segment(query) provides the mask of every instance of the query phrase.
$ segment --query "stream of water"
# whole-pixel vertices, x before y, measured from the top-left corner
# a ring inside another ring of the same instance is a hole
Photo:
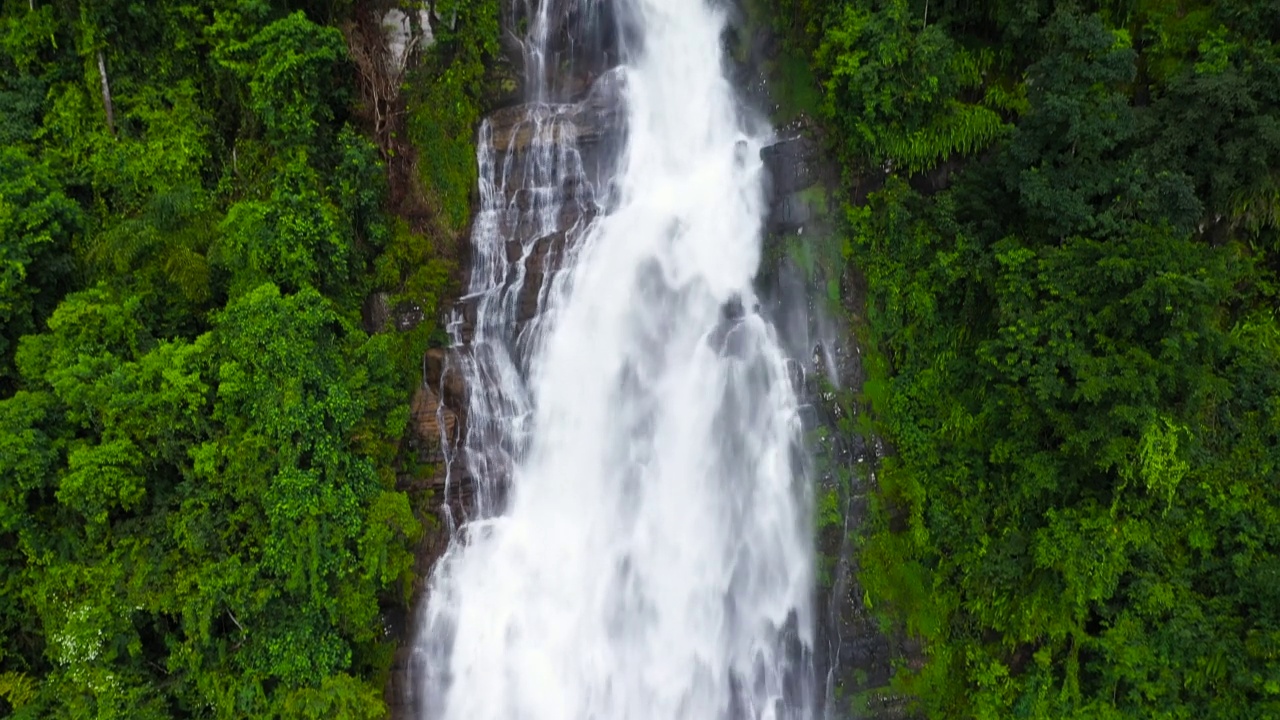
[[[532,100],[506,147],[495,146],[493,126],[480,131],[481,207],[473,232],[472,327],[455,356],[470,389],[461,454],[475,493],[468,512],[452,517],[454,540],[431,574],[415,647],[417,715],[434,720],[621,720],[805,718],[812,716],[813,570],[809,489],[799,467],[797,400],[774,331],[753,309],[764,201],[759,150],[769,130],[745,119],[720,57],[724,13],[705,0],[616,0],[607,12],[587,6],[578,15],[614,25],[617,67],[595,76],[591,97],[613,98],[621,117],[618,148],[606,159],[583,160],[581,103],[568,102],[547,79],[548,31],[565,2],[530,5],[526,53]],[[520,306],[536,280],[536,309],[522,320]],[[575,0],[593,6],[611,0]]]

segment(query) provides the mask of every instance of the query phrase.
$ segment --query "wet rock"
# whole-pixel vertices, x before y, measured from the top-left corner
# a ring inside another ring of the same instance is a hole
[[[743,357],[745,353],[745,338],[742,333],[738,331],[745,317],[745,310],[740,296],[735,294],[721,306],[721,320],[709,336],[709,342],[719,355],[726,357]]]
[[[507,274],[499,298],[490,298],[489,302],[499,302],[509,304],[514,303],[515,336],[524,325],[537,317],[541,298],[546,282],[563,266],[569,235],[568,231],[559,231],[528,242],[509,240],[504,247],[508,264]],[[456,328],[458,340],[465,346],[472,342],[479,317],[481,297],[468,297],[457,302],[454,306],[460,320]],[[588,214],[581,214],[578,219],[588,218]],[[518,271],[523,264],[523,272]]]
[[[508,263],[515,263],[528,256],[524,261],[526,267],[532,272],[544,273],[558,268],[560,251],[563,249],[566,238],[566,233],[562,231],[539,237],[527,246],[519,241],[507,241],[505,248]]]
[[[424,368],[428,384],[433,383],[435,379],[440,378],[445,374],[446,367],[450,365],[447,349],[442,348],[433,348],[426,351],[424,358]]]
[[[370,294],[366,299],[362,308],[362,326],[366,333],[373,334],[386,330],[391,318],[391,311],[388,292],[376,292]]]
[[[528,273],[516,298],[516,314],[515,318],[517,323],[525,323],[536,317],[540,303],[541,293],[544,284],[545,276],[540,273]]]
[[[530,104],[517,104],[494,112],[488,118],[492,134],[490,142],[496,152],[522,154],[530,150],[538,133],[557,133],[559,138],[574,139],[581,144],[600,142],[610,134],[620,132],[621,128],[620,114],[598,108],[575,105],[571,106],[549,107]]]
[[[789,233],[804,229],[827,211],[825,199],[828,193],[837,188],[840,175],[838,166],[828,154],[824,153],[817,129],[809,119],[803,117],[778,130],[780,140],[761,149],[760,156],[765,168],[770,212],[766,219],[767,229],[772,233]]]
[[[612,71],[596,79],[586,97],[578,103],[555,105],[524,103],[499,109],[488,116],[490,131],[489,141],[495,152],[523,154],[530,150],[538,133],[564,133],[560,137],[574,138],[579,146],[589,146],[620,137],[625,123],[620,72]]]
[[[410,665],[413,648],[410,642],[402,642],[395,652],[388,674],[388,679],[384,692],[383,698],[388,708],[388,717],[394,720],[410,720],[416,717],[416,709],[411,701],[413,688]],[[387,623],[387,631],[389,636],[397,638],[412,638],[408,622],[397,624]],[[384,615],[391,611],[384,609]]]
[[[817,409],[811,404],[805,403],[798,406],[797,413],[801,428],[806,432],[810,432],[818,429],[821,425],[819,415]]]
[[[496,110],[485,119],[489,122],[490,137],[481,139],[487,141],[496,152],[526,152],[533,141],[536,128],[528,119],[532,107],[528,104],[518,104]]]
[[[456,361],[451,361],[448,350],[441,348],[434,348],[427,351],[425,358],[425,370],[428,383],[436,384],[446,404],[460,414],[462,409],[466,407],[467,399],[466,381]]]
[[[392,306],[389,293],[380,291],[368,295],[362,307],[362,328],[370,335],[394,329],[400,332],[406,332],[414,329],[426,319],[425,312],[416,303],[404,302]]]
[[[760,154],[769,178],[771,194],[775,198],[782,197],[813,186],[820,181],[823,175],[823,165],[831,162],[824,157],[819,144],[808,131],[807,125],[801,123],[790,129],[784,139],[761,149]]]
[[[456,335],[455,339],[465,346],[471,342],[478,317],[478,311],[479,297],[472,296],[459,299],[454,304],[453,309],[456,319],[450,330],[452,334]]]
[[[818,588],[818,624],[814,659],[820,681],[825,685],[824,716],[900,720],[911,718],[910,698],[890,691],[897,668],[917,663],[923,651],[897,632],[885,633],[864,605],[858,551],[859,530],[869,518],[869,495],[875,488],[874,469],[884,451],[879,441],[848,431],[849,414],[861,411],[857,399],[865,380],[856,338],[847,335],[848,319],[862,315],[863,297],[852,270],[831,249],[835,231],[829,198],[847,197],[836,164],[823,152],[818,131],[803,120],[777,131],[781,140],[760,151],[769,179],[769,212],[759,288],[780,338],[803,374],[797,385],[801,426],[819,439],[811,447],[816,491],[836,494],[840,522],[818,530],[817,549],[830,570],[829,581]],[[800,244],[812,248],[815,265],[805,268],[798,267],[789,252]],[[827,296],[832,282],[840,283],[840,303],[832,306]],[[858,183],[857,188],[874,188],[875,177]]]
[[[616,11],[615,3],[568,0],[545,0],[541,3],[516,2],[503,4],[504,50],[523,65],[523,74],[531,84],[540,83],[551,98],[560,99],[575,97],[595,77],[619,62],[621,44],[636,47],[635,38],[623,39],[636,33]],[[532,33],[539,22],[545,22],[540,31],[547,40],[539,56],[520,37]]]
[[[729,21],[721,38],[723,54],[727,63],[729,76],[742,97],[750,107],[764,110],[777,111],[777,106],[772,100],[769,86],[768,67],[777,61],[782,45],[777,36],[760,17],[752,17],[761,10],[744,7],[745,3],[732,1],[725,3]]]
[[[426,319],[426,315],[422,308],[415,303],[408,302],[397,305],[393,312],[393,320],[395,329],[400,332],[407,332],[413,330],[422,323]]]
[[[415,443],[418,449],[418,458],[420,462],[431,463],[440,463],[444,461],[444,442],[456,437],[458,432],[458,416],[450,407],[441,404],[439,396],[428,386],[420,386],[414,394],[411,401],[411,419]]]
[[[536,240],[525,262],[525,276],[517,300],[516,321],[523,323],[531,320],[537,315],[542,294],[549,277],[558,270],[562,263],[564,246],[566,238],[565,233],[558,233]]]
[[[805,383],[804,379],[805,375],[803,366],[793,358],[786,358],[785,365],[788,379],[794,393],[801,395]]]
[[[772,205],[766,223],[769,230],[775,233],[782,233],[800,230],[812,219],[815,213],[808,199],[801,193],[796,192],[786,195]]]

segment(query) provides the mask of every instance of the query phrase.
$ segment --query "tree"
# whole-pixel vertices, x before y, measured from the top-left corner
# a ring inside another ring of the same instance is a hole
[[[875,409],[897,452],[881,468],[876,520],[860,560],[869,603],[889,621],[924,640],[928,662],[899,681],[932,717],[1244,718],[1278,713],[1274,563],[1280,558],[1277,407],[1271,400],[1280,376],[1280,328],[1274,317],[1275,260],[1265,183],[1248,211],[1231,217],[1228,187],[1264,174],[1255,158],[1243,159],[1243,137],[1253,137],[1258,157],[1268,157],[1267,92],[1229,73],[1246,51],[1207,31],[1185,69],[1168,72],[1142,104],[1142,56],[1102,14],[1059,7],[1034,44],[1021,44],[1010,56],[1027,55],[1028,104],[1011,133],[945,191],[925,198],[893,178],[861,208],[850,209],[851,256],[868,280],[870,328],[894,371]],[[1207,99],[1166,95],[1183,82],[1201,83]],[[1199,138],[1221,168],[1202,163],[1189,138]]]
[[[333,92],[335,85],[331,80],[337,61],[346,56],[346,46],[338,29],[315,24],[301,12],[295,12],[267,25],[245,40],[230,38],[215,51],[217,62],[237,75],[248,87],[248,106],[262,123],[268,140],[278,147],[306,147],[316,142],[318,134],[334,116],[333,104],[340,98]],[[225,32],[225,26],[220,24],[211,29],[213,33]]]
[[[18,339],[24,334],[34,331],[48,314],[72,280],[71,243],[82,226],[82,216],[78,207],[65,196],[46,166],[38,163],[16,147],[0,148],[0,329],[0,394],[12,380],[11,358]]]

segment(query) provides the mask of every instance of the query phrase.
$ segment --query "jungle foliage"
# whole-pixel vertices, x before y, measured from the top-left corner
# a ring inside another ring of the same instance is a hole
[[[860,539],[865,601],[889,628],[923,640],[924,666],[900,669],[894,681],[932,718],[1280,718],[1280,324],[1276,319],[1280,233],[1280,5],[1271,2],[1146,0],[1098,3],[1009,0],[982,3],[912,0],[776,0],[778,22],[792,48],[808,53],[824,95],[820,112],[852,185],[880,188],[847,213],[847,253],[866,286],[867,409],[895,450],[882,463],[872,522]]]
[[[443,252],[460,230],[453,215],[417,218],[412,226],[388,212],[387,151],[371,139],[344,30],[366,4],[344,0],[189,0],[151,4],[129,0],[3,0],[0,11],[0,716],[19,718],[380,718],[387,712],[381,693],[394,648],[382,621],[384,609],[407,602],[420,519],[395,483],[418,361],[406,361],[432,338],[436,299],[450,278]],[[457,18],[428,53],[417,84],[451,87],[454,63],[471,69],[497,32],[466,14],[483,3],[457,3]],[[412,333],[365,333],[360,309],[372,292],[421,307],[427,320]],[[465,176],[474,159],[458,148],[442,171]],[[465,206],[469,190],[428,186],[413,192],[447,192]],[[474,104],[479,86],[448,91]]]

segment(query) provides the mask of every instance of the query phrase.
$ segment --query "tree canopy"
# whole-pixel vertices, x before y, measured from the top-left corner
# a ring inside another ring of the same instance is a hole
[[[361,106],[348,32],[368,4],[317,0],[186,0],[180,2],[5,0],[0,5],[0,599],[0,716],[19,718],[377,718],[386,716],[383,691],[394,648],[383,614],[408,602],[423,512],[400,487],[410,390],[420,379],[420,354],[439,336],[434,324],[436,299],[450,280],[448,256],[458,231],[451,216],[399,219],[389,201],[388,150],[370,138],[369,109]],[[467,13],[430,50],[415,83],[446,86],[446,71],[480,62],[476,47],[495,48],[492,3],[462,4]],[[360,309],[372,292],[421,308],[425,321],[411,332],[365,332]],[[479,103],[476,83],[458,93],[458,102]],[[412,192],[456,192],[427,183]]]
[[[846,253],[867,287],[866,322],[859,327],[873,373],[863,405],[893,449],[880,468],[871,525],[859,536],[865,602],[886,626],[923,641],[924,664],[894,679],[929,718],[1280,718],[1280,326],[1277,322],[1277,144],[1280,13],[1269,3],[1103,3],[778,0],[779,22],[791,46],[809,55],[824,94],[820,113],[852,183],[880,186],[864,204],[847,206]]]

